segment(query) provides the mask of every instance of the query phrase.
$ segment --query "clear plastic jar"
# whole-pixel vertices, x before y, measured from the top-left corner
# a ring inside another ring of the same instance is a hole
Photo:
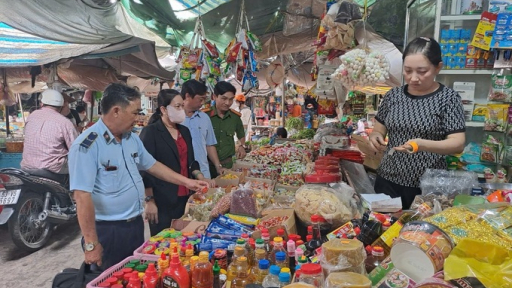
[[[299,282],[307,283],[316,287],[319,288],[323,287],[324,281],[324,277],[321,265],[319,264],[305,264],[300,267],[301,272],[299,278]]]

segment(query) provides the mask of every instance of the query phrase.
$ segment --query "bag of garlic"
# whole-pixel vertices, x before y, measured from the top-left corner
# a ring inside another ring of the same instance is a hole
[[[377,52],[368,52],[362,49],[354,49],[339,57],[342,63],[332,75],[336,79],[340,80],[345,88],[352,89],[359,86],[372,86],[378,83],[384,83],[389,77],[389,63],[385,56]]]

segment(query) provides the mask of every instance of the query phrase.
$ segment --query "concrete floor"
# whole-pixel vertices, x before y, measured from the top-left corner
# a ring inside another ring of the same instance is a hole
[[[83,260],[83,254],[80,244],[81,234],[78,223],[72,223],[64,225],[58,226],[55,230],[48,244],[40,250],[30,254],[20,251],[12,242],[6,225],[0,226],[0,271],[2,275],[0,281],[0,288],[51,288],[53,277],[58,273],[65,268],[79,268]],[[146,240],[149,236],[149,229],[146,223]]]

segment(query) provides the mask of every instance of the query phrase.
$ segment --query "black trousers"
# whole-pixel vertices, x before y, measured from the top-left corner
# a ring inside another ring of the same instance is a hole
[[[402,209],[409,209],[411,205],[414,200],[415,196],[421,195],[421,188],[403,186],[392,182],[381,177],[381,176],[377,175],[374,187],[376,193],[382,193],[391,196],[392,198],[401,197],[402,201]]]
[[[153,223],[149,223],[150,231],[152,237],[157,234],[161,231],[165,229],[170,227],[173,219],[178,219],[182,217],[184,213],[185,209],[189,196],[179,196],[176,204],[171,206],[163,207],[158,206],[158,224]]]
[[[140,215],[130,221],[96,221],[96,229],[99,241],[103,248],[102,266],[98,268],[105,270],[118,263],[129,256],[133,256],[133,252],[144,243],[144,226],[143,217]]]

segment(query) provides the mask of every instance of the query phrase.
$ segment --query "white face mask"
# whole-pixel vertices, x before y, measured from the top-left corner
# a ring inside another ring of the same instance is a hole
[[[81,119],[83,121],[86,117],[86,113],[83,113],[79,114],[80,121]]]
[[[182,123],[185,119],[186,115],[184,109],[181,109],[179,110],[174,107],[170,105],[169,104],[166,108],[168,117],[171,122],[178,124]]]

